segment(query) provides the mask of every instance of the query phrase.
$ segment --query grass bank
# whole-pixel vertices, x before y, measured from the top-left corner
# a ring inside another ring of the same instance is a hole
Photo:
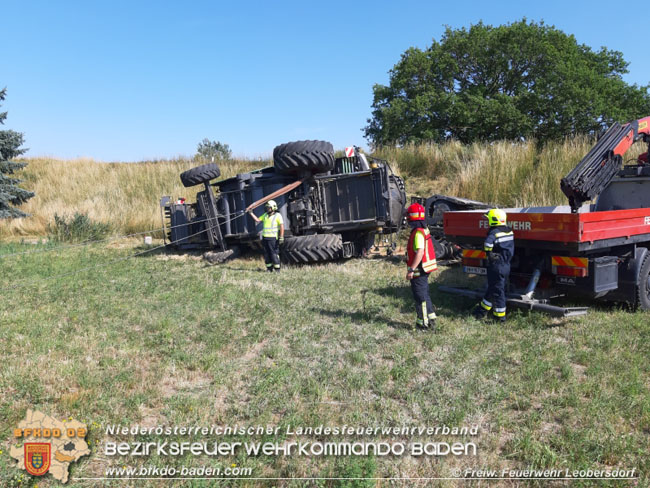
[[[41,236],[46,234],[48,225],[54,223],[54,216],[71,217],[76,213],[85,214],[93,221],[109,224],[114,233],[122,235],[161,227],[159,200],[163,195],[182,196],[194,200],[197,189],[183,187],[179,178],[180,173],[202,163],[189,159],[181,159],[132,163],[103,163],[90,160],[60,160],[44,158],[23,160],[29,164],[18,176],[26,181],[21,185],[37,194],[20,208],[32,217],[0,222],[0,237],[19,236]],[[268,161],[231,160],[220,164],[222,176],[227,177],[268,165]]]
[[[579,136],[556,142],[551,142],[539,149],[534,141],[515,143],[508,141],[500,141],[489,144],[477,143],[466,145],[453,141],[442,144],[419,144],[396,148],[383,148],[377,151],[378,156],[393,162],[406,181],[408,193],[424,196],[434,193],[453,195],[496,204],[502,206],[555,205],[567,204],[566,196],[560,190],[560,180],[584,157],[595,142],[595,138]],[[626,156],[632,162],[644,149],[643,144],[637,144]]]
[[[478,143],[466,145],[453,141],[441,145],[435,144],[410,145],[402,148],[381,149],[377,152],[382,158],[395,161],[411,192],[425,195],[435,193],[454,195],[481,201],[495,203],[501,206],[554,205],[566,203],[566,198],[560,190],[559,181],[579,162],[593,144],[594,139],[585,137],[577,137],[558,142],[552,142],[539,149],[534,141],[517,143],[501,141],[490,144]]]
[[[588,151],[595,141],[591,138],[577,137],[547,144],[541,149],[533,142],[514,143],[505,141],[464,145],[453,141],[442,144],[423,144],[378,150],[376,155],[390,161],[394,170],[405,178],[408,194],[424,196],[434,193],[453,195],[508,206],[565,204],[567,200],[560,190],[560,179],[568,173]],[[0,237],[39,236],[45,235],[56,214],[67,217],[77,213],[86,214],[93,221],[109,224],[114,233],[122,235],[160,227],[159,199],[162,195],[185,196],[193,201],[197,190],[184,188],[179,181],[179,173],[199,164],[190,159],[133,163],[100,163],[89,160],[62,161],[51,159],[27,159],[28,167],[19,175],[26,180],[23,186],[36,192],[36,196],[22,207],[33,217],[0,222]],[[271,164],[267,161],[236,160],[220,163],[223,178]],[[637,153],[643,150],[640,144]]]

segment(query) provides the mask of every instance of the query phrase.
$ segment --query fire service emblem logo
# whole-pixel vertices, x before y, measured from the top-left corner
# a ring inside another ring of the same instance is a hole
[[[50,467],[51,453],[51,447],[50,443],[24,443],[24,459],[25,467],[28,473],[35,476],[41,476],[47,473]]]

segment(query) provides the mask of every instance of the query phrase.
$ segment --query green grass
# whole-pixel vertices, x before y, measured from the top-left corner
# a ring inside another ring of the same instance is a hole
[[[456,269],[444,269],[433,278],[431,292],[440,317],[438,333],[411,330],[413,307],[402,264],[380,259],[289,268],[279,275],[263,273],[261,257],[248,257],[210,268],[195,256],[156,254],[104,264],[145,248],[123,243],[0,258],[3,298],[0,307],[0,351],[3,361],[0,377],[0,486],[56,486],[52,478],[20,480],[8,453],[12,430],[30,407],[60,418],[71,416],[89,425],[92,455],[72,465],[70,486],[93,486],[74,478],[100,476],[109,463],[98,444],[107,439],[102,428],[109,424],[178,425],[238,424],[242,425],[421,426],[480,426],[477,458],[345,457],[245,457],[218,459],[182,457],[136,459],[143,464],[231,465],[252,467],[254,477],[389,477],[448,476],[457,467],[637,468],[637,472],[650,472],[650,377],[648,313],[633,313],[611,306],[598,306],[584,318],[560,320],[534,313],[513,312],[505,326],[482,325],[469,317],[472,300],[444,295],[437,290],[438,283],[465,282]],[[36,246],[0,244],[0,254],[40,249]],[[136,486],[173,486],[168,482],[150,481]],[[213,486],[207,482],[188,482],[181,486]],[[376,486],[358,480],[344,486]],[[111,440],[135,440],[117,436]],[[76,269],[91,268],[74,275]]]

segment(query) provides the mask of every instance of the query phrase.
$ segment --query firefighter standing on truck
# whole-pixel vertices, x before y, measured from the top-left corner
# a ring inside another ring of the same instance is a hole
[[[265,205],[266,212],[259,217],[255,216],[250,209],[248,212],[256,223],[263,222],[262,239],[262,244],[265,263],[267,272],[280,271],[280,263],[279,250],[280,246],[284,241],[284,228],[283,217],[278,211],[277,203],[273,200],[269,200]]]
[[[423,328],[434,328],[436,315],[429,293],[428,281],[429,273],[438,269],[431,235],[425,223],[425,209],[420,203],[414,203],[407,208],[407,219],[412,229],[407,246],[407,272],[406,279],[410,281],[412,291],[416,306],[416,327]]]
[[[493,319],[499,322],[506,322],[506,297],[505,290],[510,270],[510,265],[514,252],[514,234],[512,230],[507,224],[507,215],[502,209],[491,209],[484,215],[488,218],[489,228],[484,244],[484,249],[488,259],[487,274],[488,287],[483,299],[476,307],[473,314],[477,319],[484,319],[491,311]]]

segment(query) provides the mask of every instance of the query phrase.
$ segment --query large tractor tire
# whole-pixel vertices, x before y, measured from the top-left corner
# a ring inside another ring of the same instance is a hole
[[[207,182],[220,176],[220,170],[216,163],[211,163],[199,166],[186,171],[180,174],[181,183],[186,187],[190,187]]]
[[[283,144],[276,147],[273,152],[274,166],[277,172],[284,174],[295,174],[303,172],[320,173],[331,171],[334,167],[334,149],[331,143],[324,141],[315,141],[300,141]]]
[[[301,264],[330,261],[341,258],[343,249],[343,242],[340,234],[315,234],[317,235],[302,236],[287,238],[281,250],[281,255],[282,259],[285,263],[296,264]]]

